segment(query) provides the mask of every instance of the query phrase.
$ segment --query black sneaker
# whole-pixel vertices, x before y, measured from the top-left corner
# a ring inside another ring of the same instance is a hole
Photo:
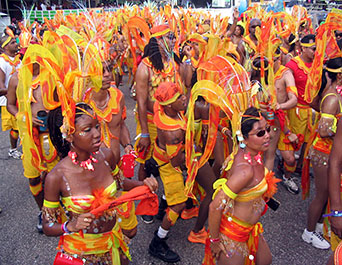
[[[180,258],[178,254],[170,249],[166,242],[167,238],[162,238],[164,239],[159,238],[156,231],[152,240],[149,246],[149,251],[150,255],[151,255],[162,260],[162,261],[170,263],[174,263],[180,261]]]
[[[149,224],[153,223],[154,221],[153,216],[149,215],[141,215],[141,218],[144,223]]]
[[[42,212],[40,212],[38,216],[38,223],[36,227],[39,233],[43,233],[42,220]]]

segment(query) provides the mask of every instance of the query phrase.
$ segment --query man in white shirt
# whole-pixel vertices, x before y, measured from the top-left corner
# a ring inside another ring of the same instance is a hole
[[[18,131],[15,117],[8,112],[6,108],[7,100],[6,96],[8,87],[9,80],[19,67],[20,63],[19,55],[17,55],[19,45],[17,43],[16,38],[7,35],[2,37],[0,41],[1,48],[3,49],[3,53],[0,56],[0,100],[1,112],[2,130],[5,131],[10,130],[10,142],[11,146],[8,152],[8,155],[16,159],[20,159],[22,154],[17,150]]]

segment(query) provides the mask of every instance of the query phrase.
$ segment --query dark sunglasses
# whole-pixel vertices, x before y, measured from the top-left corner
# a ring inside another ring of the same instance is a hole
[[[262,27],[259,25],[254,25],[252,26],[251,27],[251,28]]]
[[[263,137],[266,133],[267,130],[267,133],[270,133],[271,129],[271,127],[269,126],[267,127],[263,130],[261,130],[254,134],[249,134],[252,135],[256,135],[258,137]]]

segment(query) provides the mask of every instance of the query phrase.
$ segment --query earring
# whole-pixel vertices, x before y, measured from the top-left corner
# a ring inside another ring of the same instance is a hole
[[[246,145],[243,141],[244,139],[240,130],[238,130],[237,132],[236,130],[237,140],[238,138],[240,148],[244,149],[246,146]]]

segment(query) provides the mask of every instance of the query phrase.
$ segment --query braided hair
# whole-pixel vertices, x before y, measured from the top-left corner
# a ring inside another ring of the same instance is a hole
[[[159,49],[159,45],[156,38],[154,37],[152,37],[149,42],[145,47],[144,49],[144,53],[142,59],[148,57],[152,64],[153,68],[154,68],[158,71],[163,71],[164,69],[164,67],[161,54]],[[174,58],[175,62],[179,65],[181,62],[180,58],[175,54],[174,53]]]

